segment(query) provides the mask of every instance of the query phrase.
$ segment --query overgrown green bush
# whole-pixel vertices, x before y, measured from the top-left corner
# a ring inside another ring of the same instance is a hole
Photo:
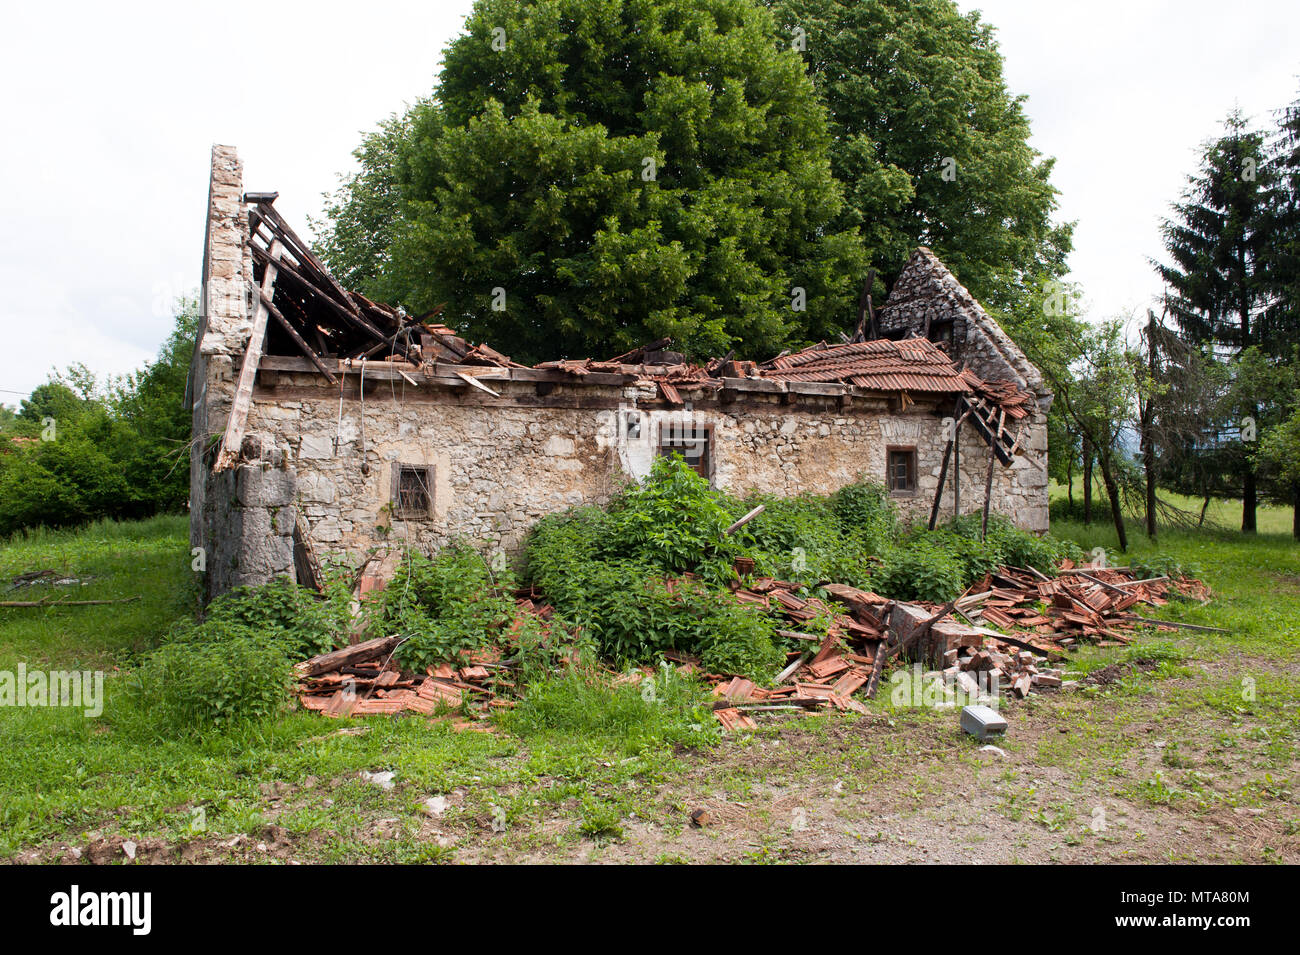
[[[346,642],[350,621],[347,585],[342,574],[335,570],[326,574],[326,593],[324,597],[285,578],[277,578],[262,586],[236,588],[214,599],[207,609],[206,624],[240,624],[265,641],[277,640],[292,659],[301,660],[330,650]]]
[[[458,658],[459,653],[499,644],[503,631],[515,618],[515,602],[509,591],[514,587],[507,571],[495,576],[485,558],[466,543],[454,543],[430,558],[416,551],[408,551],[392,580],[368,605],[372,631],[406,638],[396,651],[397,661],[406,668],[417,670]]]
[[[294,675],[291,659],[281,639],[269,639],[242,624],[225,621],[208,621],[201,625],[180,629],[171,640],[153,652],[133,674],[131,684],[138,708],[154,728],[164,727],[175,732],[198,732],[239,722],[264,720],[277,714],[289,701]]]
[[[831,503],[836,517],[845,533],[856,536],[857,540],[877,551],[885,549],[898,533],[898,519],[897,508],[887,487],[880,483],[861,480],[842,488],[831,497]]]
[[[804,583],[832,580],[853,584],[862,584],[871,568],[870,558],[882,548],[869,540],[867,531],[856,529],[846,530],[837,517],[834,506],[827,498],[807,494],[789,498],[764,495],[734,503],[733,510],[740,515],[759,503],[764,505],[765,511],[742,528],[740,538],[746,546],[745,555],[756,560],[755,574]]]
[[[757,679],[769,679],[784,659],[774,640],[775,623],[759,608],[737,604],[729,595],[718,593],[695,579],[665,579],[657,566],[634,560],[568,559],[545,549],[555,538],[570,539],[574,530],[568,521],[552,521],[540,526],[529,543],[531,578],[565,621],[581,629],[593,639],[601,656],[621,664],[651,662],[670,649],[699,654],[705,667],[718,672],[747,674]]]
[[[708,481],[686,465],[680,455],[655,459],[649,479],[628,487],[612,501],[608,509],[607,542],[602,549],[610,555],[652,565],[669,574],[728,566],[741,551],[741,545],[735,537],[723,533],[734,520],[721,494],[710,487]]]
[[[872,589],[885,596],[900,600],[923,600],[937,602],[946,602],[960,595],[966,584],[966,564],[961,555],[952,552],[928,536],[917,536],[892,549],[871,578]]]

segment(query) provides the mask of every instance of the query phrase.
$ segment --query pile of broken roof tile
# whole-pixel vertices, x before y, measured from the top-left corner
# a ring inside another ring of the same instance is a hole
[[[1173,628],[1169,623],[1150,623],[1149,619],[1131,612],[1138,605],[1157,607],[1167,604],[1171,594],[1183,599],[1207,600],[1211,594],[1202,582],[1187,578],[1172,580],[1164,575],[1139,579],[1129,567],[1109,568],[1087,565],[1077,567],[1069,560],[1061,564],[1059,576],[1051,579],[1034,570],[1003,568],[987,577],[979,592],[957,603],[958,612],[1004,630],[1015,628],[1031,632],[1037,645],[1069,649],[1082,641],[1110,647],[1131,642],[1127,632],[1140,624]]]
[[[422,673],[406,670],[394,659],[401,637],[391,636],[372,639],[320,655],[297,664],[298,698],[303,708],[336,717],[412,712],[428,716],[457,710],[471,719],[455,723],[455,728],[490,729],[491,725],[482,721],[495,709],[512,706],[518,688],[513,667],[504,659],[501,647],[462,652],[456,660],[429,667]],[[552,608],[525,594],[516,598],[517,613],[514,623],[503,632],[503,644],[508,651],[512,645],[512,637],[528,615],[543,621],[543,639],[551,632]]]
[[[717,697],[714,714],[726,730],[754,727],[753,714],[822,708],[865,712],[855,696],[874,697],[884,662],[895,655],[932,667],[923,676],[962,692],[967,699],[995,698],[1005,693],[1022,699],[1034,691],[1072,686],[1054,664],[1085,639],[1109,647],[1130,642],[1125,632],[1142,625],[1171,628],[1175,625],[1125,613],[1138,603],[1163,605],[1170,591],[1188,599],[1208,600],[1209,591],[1201,581],[1160,577],[1137,579],[1129,568],[1077,567],[1065,560],[1058,578],[1049,578],[1033,569],[1001,568],[949,605],[899,602],[843,584],[822,584],[820,589],[849,611],[843,614],[815,596],[800,596],[797,585],[765,577],[733,591],[736,599],[780,612],[796,625],[821,615],[833,620],[826,637],[811,651],[790,653],[790,663],[768,689],[742,677],[707,675]],[[783,637],[817,641],[810,635],[782,629]]]
[[[823,634],[780,628],[778,635],[807,645],[789,652],[786,667],[765,687],[741,675],[701,673],[699,658],[676,652],[665,654],[684,673],[697,673],[714,688],[714,716],[727,731],[755,727],[754,716],[829,709],[865,714],[863,701],[876,695],[886,663],[895,658],[929,666],[923,677],[972,699],[995,699],[1006,692],[1019,699],[1033,692],[1071,686],[1056,664],[1084,640],[1111,647],[1126,644],[1137,626],[1172,627],[1176,625],[1129,613],[1138,604],[1161,606],[1173,596],[1204,601],[1211,595],[1203,583],[1194,579],[1138,578],[1131,569],[1062,563],[1059,577],[1051,578],[1033,569],[1001,568],[946,605],[896,601],[853,586],[831,583],[818,585],[821,597],[798,584],[769,577],[751,578],[752,561],[739,559],[731,589],[733,599],[779,614],[795,629],[816,619],[827,623]],[[399,637],[378,638],[315,657],[298,665],[301,706],[334,717],[411,712],[428,716],[456,711],[470,718],[455,717],[455,728],[491,729],[485,720],[495,709],[512,706],[519,689],[514,671],[500,649],[473,651],[420,673],[405,671],[393,660]],[[550,622],[552,610],[535,591],[517,593],[518,619],[505,634],[505,647],[525,614]],[[636,681],[655,672],[650,666],[615,679]]]

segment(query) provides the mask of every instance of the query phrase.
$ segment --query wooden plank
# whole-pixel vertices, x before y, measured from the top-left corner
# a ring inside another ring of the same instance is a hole
[[[500,393],[490,388],[478,381],[476,377],[457,370],[454,374],[464,382],[494,397],[501,397]]]
[[[212,471],[219,472],[232,466],[238,458],[247,426],[247,418],[251,405],[253,385],[262,356],[269,313],[266,304],[272,297],[278,272],[277,264],[283,253],[283,247],[277,240],[271,245],[266,262],[252,328],[244,353],[238,382],[220,451]]]
[[[377,638],[316,656],[295,666],[302,676],[312,676],[337,670],[342,667],[376,659],[392,652],[401,640],[400,636],[390,636]]]
[[[729,526],[724,532],[724,536],[729,536],[743,526],[761,514],[765,509],[765,505],[761,504],[755,507]]]
[[[300,513],[296,519],[293,537],[294,561],[296,582],[300,585],[308,587],[318,592],[323,592],[323,574],[309,532]]]
[[[997,443],[990,444],[990,453],[986,479],[986,484],[982,515],[981,532],[981,542],[986,539],[991,502],[991,498],[994,470],[997,459]]]

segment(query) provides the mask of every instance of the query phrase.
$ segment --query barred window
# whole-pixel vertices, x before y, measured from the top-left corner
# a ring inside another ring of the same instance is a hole
[[[395,517],[402,519],[424,519],[432,516],[433,502],[433,467],[424,465],[395,464],[393,475],[392,502]]]
[[[711,480],[713,473],[712,443],[713,433],[712,425],[683,421],[667,420],[660,423],[657,452],[661,457],[679,453],[688,465],[704,478]]]

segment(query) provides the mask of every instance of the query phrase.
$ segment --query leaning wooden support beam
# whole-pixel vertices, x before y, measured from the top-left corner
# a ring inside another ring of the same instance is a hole
[[[264,348],[269,311],[265,303],[272,299],[278,269],[277,264],[283,253],[283,247],[277,239],[271,246],[265,266],[252,328],[243,356],[238,383],[220,450],[213,468],[214,473],[226,470],[237,461],[245,434],[255,379]]]
[[[928,527],[930,531],[935,529],[943,491],[949,471],[949,466],[955,449],[956,437],[964,421],[971,413],[972,409],[968,406],[965,411],[961,411],[964,402],[959,398],[954,407],[954,422],[945,449],[941,471],[932,507]]]
[[[936,525],[944,487],[948,476],[954,441],[950,436],[946,444],[938,482],[933,501],[928,524],[928,530],[933,531]]]
[[[728,536],[732,534],[747,523],[757,517],[765,510],[765,505],[760,504],[748,512],[724,530],[724,536]]]
[[[997,444],[991,444],[986,481],[985,495],[983,506],[981,529],[981,541],[986,540],[990,510],[994,470],[997,460]]]

